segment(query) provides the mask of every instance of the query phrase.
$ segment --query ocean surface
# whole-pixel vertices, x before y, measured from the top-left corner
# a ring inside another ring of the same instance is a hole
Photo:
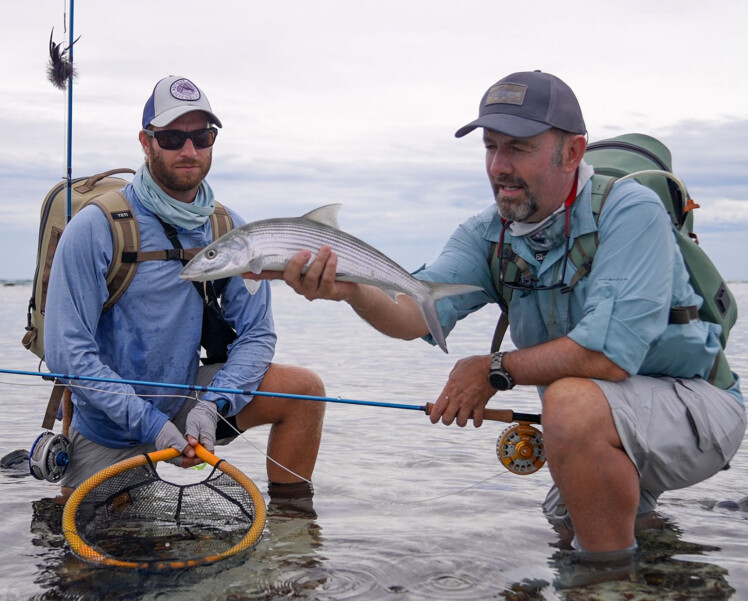
[[[558,547],[558,536],[543,518],[540,506],[551,481],[547,467],[524,477],[508,472],[496,458],[496,442],[509,424],[486,422],[481,428],[432,425],[421,411],[328,403],[323,441],[314,477],[316,519],[269,518],[262,539],[241,564],[165,575],[148,575],[87,566],[72,555],[60,533],[60,511],[50,503],[58,487],[13,470],[0,470],[0,600],[134,599],[236,601],[253,599],[380,600],[633,600],[748,599],[748,513],[715,507],[718,501],[736,501],[748,495],[748,448],[745,444],[727,470],[692,488],[664,493],[659,508],[666,527],[642,533],[639,580],[562,591],[553,586],[563,554]],[[487,351],[498,314],[496,307],[488,307],[460,323],[448,340],[449,356],[421,341],[393,341],[369,328],[346,306],[328,302],[309,303],[279,283],[272,284],[279,340],[276,361],[304,365],[320,373],[330,397],[420,406],[435,399],[456,359]],[[51,385],[40,378],[2,374],[0,455],[30,446],[38,435]],[[0,286],[0,369],[37,371],[39,361],[20,345],[31,284]],[[267,485],[264,452],[268,430],[260,427],[217,453],[249,475],[264,494]],[[536,413],[540,408],[535,389],[520,387],[493,399],[489,407]],[[727,351],[732,367],[744,377],[748,376],[748,329],[742,321],[734,328]],[[748,282],[733,284],[741,315],[748,315]],[[589,456],[591,470],[598,459]]]

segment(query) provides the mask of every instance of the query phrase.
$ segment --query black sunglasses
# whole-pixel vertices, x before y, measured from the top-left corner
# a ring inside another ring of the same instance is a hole
[[[143,129],[144,133],[150,137],[155,138],[161,149],[168,150],[178,150],[183,147],[187,139],[191,140],[195,148],[200,149],[211,147],[214,143],[218,132],[214,126],[209,128],[187,132],[179,130],[165,130],[155,131],[147,129]]]
[[[504,237],[505,231],[511,222],[505,221],[502,226],[499,242],[497,249],[499,261],[499,284],[515,290],[528,291],[547,291],[561,289],[562,294],[571,290],[565,282],[567,264],[569,260],[570,249],[569,222],[569,210],[567,205],[565,217],[565,249],[562,268],[562,272],[557,283],[545,286],[537,285],[537,279],[532,276],[528,278],[523,275],[518,282],[509,282],[504,279]]]

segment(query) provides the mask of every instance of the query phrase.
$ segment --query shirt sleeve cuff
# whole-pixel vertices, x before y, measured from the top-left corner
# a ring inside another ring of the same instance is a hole
[[[613,313],[614,296],[600,300],[594,312],[585,316],[569,334],[569,338],[585,348],[594,351],[601,352],[614,363],[629,374],[636,374],[648,350],[648,344],[621,321],[617,319]]]

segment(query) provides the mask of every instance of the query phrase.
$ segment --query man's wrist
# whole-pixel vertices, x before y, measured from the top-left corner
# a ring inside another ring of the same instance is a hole
[[[488,378],[490,385],[497,390],[504,391],[512,389],[515,385],[514,380],[507,370],[504,364],[504,356],[508,353],[499,351],[491,355],[491,360],[489,369]]]

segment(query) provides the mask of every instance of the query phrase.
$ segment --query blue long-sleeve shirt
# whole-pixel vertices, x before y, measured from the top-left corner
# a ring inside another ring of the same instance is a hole
[[[193,384],[198,367],[204,303],[192,282],[178,278],[183,264],[179,261],[148,261],[139,264],[135,277],[118,302],[109,311],[101,312],[108,295],[105,278],[112,259],[113,247],[111,230],[103,213],[98,207],[90,206],[80,211],[65,228],[56,251],[49,282],[45,318],[45,360],[52,372],[117,379]],[[164,387],[138,386],[106,382],[73,388],[74,415],[72,425],[87,438],[105,446],[121,448],[154,441],[165,422],[179,411],[186,392]],[[247,390],[257,389],[273,357],[276,339],[271,308],[270,286],[263,281],[257,293],[250,296],[240,276],[229,279],[222,295],[222,310],[227,321],[236,329],[238,336],[229,348],[228,360],[213,380],[212,386]],[[138,201],[129,184],[124,191],[138,222],[143,251],[173,248],[157,218]],[[176,229],[183,248],[204,247],[213,240],[209,219],[204,225],[193,230]],[[210,401],[225,399],[231,404],[227,414],[235,414],[252,399],[248,396],[206,393],[201,397]],[[230,211],[235,227],[244,223],[239,216]]]
[[[558,290],[513,293],[509,309],[511,339],[517,348],[526,348],[566,335],[585,348],[602,353],[629,374],[707,379],[720,349],[720,325],[697,320],[684,325],[668,323],[670,307],[702,305],[702,300],[693,290],[664,206],[651,190],[631,180],[613,186],[596,225],[591,206],[592,181],[588,179],[571,208],[570,244],[584,233],[598,231],[599,243],[591,273],[576,284],[571,293],[565,294]],[[459,226],[433,264],[415,274],[418,278],[440,282],[457,282],[481,286],[484,291],[442,300],[437,306],[444,331],[449,332],[459,320],[488,303],[498,303],[498,293],[493,283],[488,259],[492,243],[499,243],[502,221],[493,205]],[[513,251],[527,262],[539,285],[547,286],[557,283],[564,256],[564,245],[553,248],[540,263],[526,240],[506,231],[505,242],[511,243]],[[743,402],[736,374],[735,383],[729,392]],[[565,283],[570,281],[576,269],[569,263]]]

